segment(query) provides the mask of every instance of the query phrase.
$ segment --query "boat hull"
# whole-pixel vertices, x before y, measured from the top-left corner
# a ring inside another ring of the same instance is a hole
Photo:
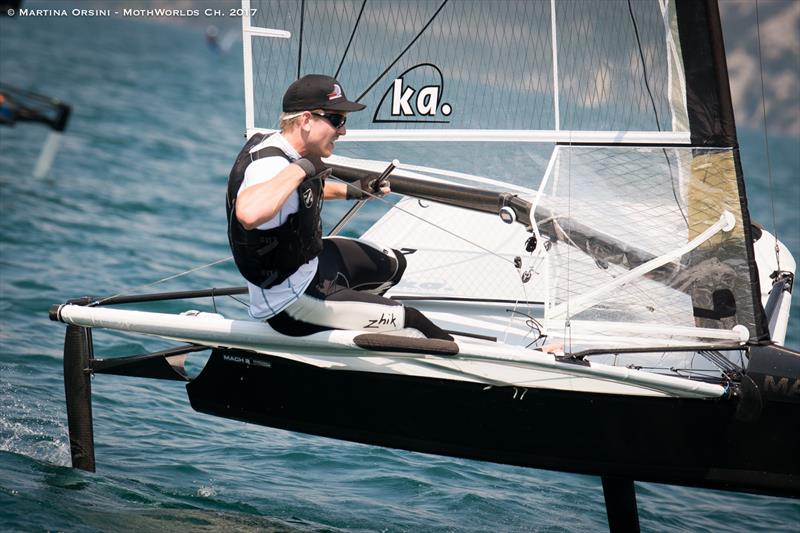
[[[475,382],[321,368],[288,359],[236,350],[215,350],[201,374],[186,386],[195,411],[293,431],[387,447],[545,469],[654,482],[795,497],[800,497],[800,456],[796,447],[800,439],[799,403],[760,395],[715,399],[681,399],[587,393],[506,386],[488,386]]]

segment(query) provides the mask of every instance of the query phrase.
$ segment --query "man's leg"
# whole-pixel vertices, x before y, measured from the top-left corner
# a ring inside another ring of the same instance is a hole
[[[323,251],[318,259],[320,264],[319,271],[320,279],[331,281],[338,285],[360,291],[365,291],[381,295],[399,282],[406,268],[406,259],[398,250],[384,249],[364,241],[339,237],[324,238]]]
[[[396,301],[366,292],[354,290],[327,282],[312,283],[312,284],[300,298],[276,316],[267,321],[277,331],[290,336],[302,336],[330,329],[362,330],[366,332],[383,333],[406,328],[415,328],[429,338],[454,340],[415,308],[404,306]]]
[[[304,294],[294,303],[268,321],[275,330],[290,336],[303,336],[331,329],[360,330],[370,332],[389,332],[408,327],[416,329],[427,337],[448,340],[454,340],[415,308],[404,306],[396,301],[380,296],[400,280],[406,267],[405,257],[396,250],[384,250],[363,241],[338,237],[323,239],[324,247],[319,259],[319,268],[316,276]]]
[[[405,323],[405,307],[398,302],[366,292],[354,290],[326,282],[321,286],[310,288],[294,303],[283,311],[291,318],[300,322],[325,326],[331,329],[339,329],[360,330],[374,332],[384,332],[402,329]]]

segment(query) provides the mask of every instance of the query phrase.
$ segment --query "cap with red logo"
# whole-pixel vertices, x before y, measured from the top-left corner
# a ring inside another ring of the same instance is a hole
[[[317,109],[342,112],[359,111],[367,107],[359,103],[348,101],[340,84],[337,80],[329,76],[314,74],[309,74],[292,83],[287,90],[283,98],[283,112],[290,112],[303,111]]]

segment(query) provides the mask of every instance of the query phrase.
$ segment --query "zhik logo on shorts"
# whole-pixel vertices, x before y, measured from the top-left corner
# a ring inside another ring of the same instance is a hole
[[[393,313],[387,314],[382,312],[380,317],[376,319],[369,319],[368,325],[362,326],[366,329],[378,329],[382,326],[386,325],[390,325],[396,328],[398,327],[396,323],[396,317]]]

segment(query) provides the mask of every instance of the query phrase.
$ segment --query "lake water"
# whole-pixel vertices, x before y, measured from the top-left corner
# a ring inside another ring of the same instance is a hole
[[[0,236],[0,530],[162,531],[167,530],[306,531],[595,531],[607,528],[600,479],[440,457],[334,441],[205,416],[191,410],[181,384],[100,375],[93,383],[98,473],[90,474],[70,469],[62,377],[63,326],[48,321],[48,306],[82,294],[114,294],[229,255],[224,229],[223,182],[241,142],[244,121],[240,48],[218,54],[206,48],[202,29],[112,18],[0,19],[0,24],[0,80],[69,101],[75,110],[52,171],[44,180],[30,176],[47,130],[34,124],[0,129]],[[641,524],[645,531],[798,531],[800,506],[797,501],[637,483]],[[780,236],[800,256],[799,190],[800,158],[794,137],[771,139],[777,222]],[[753,217],[772,226],[762,138],[758,132],[744,131],[740,133]],[[159,290],[238,285],[241,281],[230,261],[159,286]],[[159,341],[100,333],[94,339],[102,355],[132,354],[161,347]],[[788,345],[798,347],[800,311],[795,297]],[[221,311],[244,312],[238,302],[224,301]],[[328,214],[330,220],[347,207],[341,205]]]

